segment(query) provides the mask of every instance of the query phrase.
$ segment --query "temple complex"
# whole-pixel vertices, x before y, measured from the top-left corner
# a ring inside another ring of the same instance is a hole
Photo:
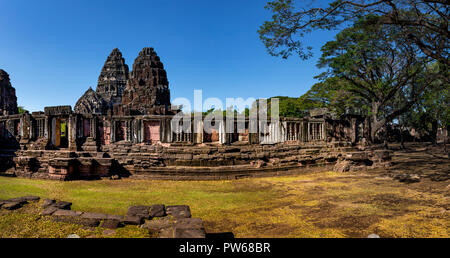
[[[382,150],[361,149],[356,145],[363,139],[369,125],[363,115],[350,113],[337,119],[324,109],[311,111],[309,116],[302,118],[282,117],[276,120],[257,121],[257,132],[249,131],[249,118],[237,119],[230,124],[226,121],[213,121],[217,128],[208,133],[203,129],[203,120],[196,121],[191,117],[190,130],[181,130],[186,126],[182,121],[174,123],[173,118],[182,111],[171,107],[169,83],[163,64],[153,48],[144,48],[135,59],[131,73],[119,49],[114,49],[108,57],[100,73],[96,89],[89,88],[77,102],[73,110],[71,106],[45,107],[44,111],[18,114],[15,92],[10,83],[8,74],[0,69],[0,172],[26,177],[64,180],[78,178],[107,177],[113,175],[140,177],[179,179],[214,179],[237,178],[247,176],[277,174],[281,171],[317,166],[326,168],[344,160],[358,167],[389,165],[389,152]]]
[[[11,115],[16,114],[18,113],[17,100],[15,89],[12,87],[8,73],[1,69],[0,70],[0,115]]]

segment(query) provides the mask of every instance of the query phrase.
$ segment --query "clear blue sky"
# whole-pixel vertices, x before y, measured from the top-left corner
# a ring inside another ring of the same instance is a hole
[[[7,71],[17,92],[18,104],[31,111],[43,110],[44,106],[65,105],[74,105],[79,97],[91,86],[95,89],[100,71],[111,50],[116,47],[121,50],[130,68],[142,47],[154,47],[164,64],[168,74],[171,98],[184,97],[193,99],[193,89],[203,89],[203,98],[218,97],[225,101],[225,97],[264,98],[278,95],[297,97],[304,94],[316,81],[312,78],[320,72],[315,66],[323,44],[334,37],[334,32],[315,32],[306,39],[314,46],[315,57],[305,62],[293,56],[287,60],[270,56],[258,36],[257,31],[260,25],[272,15],[265,7],[266,0],[232,0],[224,1],[202,0],[100,1],[94,0],[86,1],[46,0],[36,1],[14,0],[0,0],[0,68]]]

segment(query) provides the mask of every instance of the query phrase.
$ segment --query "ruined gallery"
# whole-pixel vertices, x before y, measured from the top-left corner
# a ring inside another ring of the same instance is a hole
[[[300,118],[283,117],[275,121],[257,121],[257,133],[250,133],[248,118],[240,123],[246,125],[238,130],[238,120],[231,124],[221,121],[213,121],[219,126],[210,133],[206,133],[201,124],[186,131],[182,129],[182,122],[174,125],[170,120],[181,111],[171,107],[168,76],[160,59],[153,48],[144,48],[135,60],[131,72],[119,50],[115,48],[108,57],[100,73],[96,89],[89,88],[80,98],[73,109],[69,106],[56,106],[46,107],[43,112],[19,113],[15,91],[11,84],[8,73],[0,69],[0,173],[24,177],[64,180],[69,179],[109,177],[118,175],[139,178],[186,179],[222,179],[281,174],[313,167],[326,168],[333,166],[338,170],[345,170],[389,165],[389,151],[358,147],[370,125],[362,114],[350,114],[337,118],[325,110],[313,110],[308,117]],[[232,134],[226,129],[229,125],[233,127]]]

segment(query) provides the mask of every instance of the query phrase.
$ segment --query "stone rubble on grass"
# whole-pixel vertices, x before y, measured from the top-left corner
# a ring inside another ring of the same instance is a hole
[[[206,233],[203,222],[200,218],[191,218],[191,214],[190,207],[186,205],[178,205],[166,206],[162,204],[157,204],[150,206],[130,206],[126,216],[115,215],[99,213],[75,211],[71,210],[72,202],[58,201],[50,199],[44,199],[42,206],[43,210],[40,213],[41,216],[50,216],[54,221],[78,224],[91,228],[100,226],[105,229],[102,233],[106,236],[111,236],[115,234],[115,229],[125,225],[136,225],[143,229],[147,229],[150,234],[155,235],[159,238],[205,238]],[[36,196],[24,196],[26,197],[15,198],[4,200],[0,200],[0,208],[10,210],[19,209],[30,201],[37,201],[41,199]],[[71,234],[66,238],[80,238],[75,234]]]
[[[5,209],[10,210],[14,210],[18,209],[22,207],[22,204],[19,202],[8,202],[4,204],[3,203],[2,208]]]
[[[107,229],[102,232],[103,236],[110,237],[114,236],[116,232],[116,230],[112,229]]]
[[[174,217],[175,218],[190,218],[191,216],[190,207],[186,205],[177,205],[173,206],[168,206],[166,207],[166,211],[167,215],[170,215]]]
[[[71,202],[59,201],[61,202],[57,202],[51,205],[51,206],[55,207],[59,209],[70,210],[71,208],[72,203]]]
[[[161,204],[155,204],[157,205],[152,205],[150,209],[150,217],[154,218],[155,217],[162,217],[166,216],[166,212],[165,205]]]
[[[398,174],[393,177],[394,180],[398,180],[399,182],[412,183],[420,182],[421,181],[421,177],[419,175],[415,174],[408,174],[404,173],[406,174]]]
[[[46,208],[54,204],[55,202],[56,204],[56,200],[52,199],[44,199],[42,206],[42,208]]]
[[[150,206],[132,206],[128,208],[127,216],[134,217],[139,217],[142,219],[150,219]]]
[[[45,208],[40,214],[44,216],[51,215],[57,210],[59,210],[55,207],[50,206],[50,207]]]
[[[380,238],[380,236],[376,234],[373,234],[373,233],[367,236],[369,237],[366,238]]]

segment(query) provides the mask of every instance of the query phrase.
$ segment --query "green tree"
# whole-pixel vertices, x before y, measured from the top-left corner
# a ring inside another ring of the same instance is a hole
[[[400,122],[417,130],[423,135],[428,135],[434,144],[436,144],[436,137],[438,128],[444,128],[450,130],[450,85],[445,78],[440,78],[429,85],[424,93],[422,98],[416,103],[412,109],[405,113]],[[440,67],[435,62],[431,68],[434,72],[438,72]],[[402,98],[397,101],[401,102]]]
[[[319,76],[323,79],[336,77],[347,81],[339,86],[341,90],[356,97],[359,102],[368,109],[371,122],[369,141],[374,141],[378,131],[389,122],[406,112],[421,98],[425,89],[438,75],[427,67],[428,58],[418,55],[418,48],[408,43],[402,36],[400,31],[395,27],[385,26],[371,23],[376,17],[369,16],[362,19],[350,27],[337,34],[336,39],[325,44],[322,48],[322,55],[317,66],[321,68],[328,68],[328,71]],[[393,102],[397,96],[402,96],[405,100],[399,105],[394,107]]]
[[[18,112],[19,114],[23,114],[24,113],[29,111],[27,110],[22,106],[18,106]]]
[[[303,38],[313,30],[334,30],[349,26],[365,15],[377,15],[377,19],[372,20],[372,22],[396,28],[404,39],[415,45],[422,53],[444,64],[449,65],[449,45],[448,38],[450,37],[448,20],[450,15],[449,0],[335,0],[325,3],[318,1],[312,1],[272,0],[266,6],[273,14],[272,19],[265,22],[258,31],[260,37],[270,54],[286,58],[294,52],[304,59],[311,57],[311,47],[304,45]]]

